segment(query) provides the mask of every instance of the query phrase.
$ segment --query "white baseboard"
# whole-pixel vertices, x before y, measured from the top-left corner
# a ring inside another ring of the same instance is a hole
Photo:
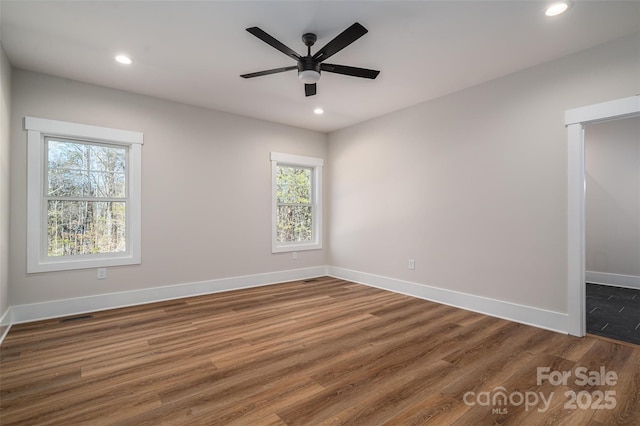
[[[11,327],[11,321],[12,313],[11,315],[12,308],[10,305],[7,310],[5,312],[0,319],[0,345],[1,345],[8,332]]]
[[[640,290],[640,276],[623,275],[619,274],[606,273],[590,271],[586,271],[585,280],[590,283],[622,287]]]
[[[336,267],[328,266],[327,271],[330,276],[371,286],[460,308],[536,327],[566,334],[568,330],[568,314],[487,298],[479,296],[425,285]]]
[[[318,277],[327,275],[391,291],[525,324],[567,334],[568,324],[567,314],[483,297],[425,285],[332,266],[319,266],[307,268],[220,279],[98,295],[37,303],[11,306],[1,319],[0,344],[11,325],[66,316],[84,314],[104,310],[234,290]]]
[[[12,306],[9,313],[10,324],[16,324],[79,314],[169,300],[266,285],[325,276],[327,271],[325,266],[314,267],[227,278],[144,289],[75,298]]]

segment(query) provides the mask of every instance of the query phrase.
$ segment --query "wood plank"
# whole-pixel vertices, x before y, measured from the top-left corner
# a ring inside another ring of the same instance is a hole
[[[155,425],[160,424],[251,425],[310,425],[314,424],[415,425],[523,424],[578,425],[636,424],[640,414],[640,348],[590,337],[576,338],[341,280],[327,277],[308,282],[298,281],[92,313],[91,318],[63,323],[58,319],[13,326],[0,349],[0,424],[50,425],[89,424]],[[598,370],[603,367],[619,374],[617,384],[604,386],[537,383],[537,368],[546,366],[552,371]],[[503,388],[507,392],[534,392],[551,397],[548,407],[511,404],[497,406],[468,403],[464,396]],[[610,409],[567,409],[565,392],[615,391],[616,406]]]

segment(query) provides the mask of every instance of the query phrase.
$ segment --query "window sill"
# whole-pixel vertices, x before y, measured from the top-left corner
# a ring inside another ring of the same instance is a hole
[[[272,247],[272,253],[282,253],[299,251],[312,250],[318,250],[322,249],[322,243],[309,243],[307,244],[296,244],[280,245]]]
[[[141,259],[133,256],[119,256],[117,257],[106,257],[100,258],[88,257],[81,259],[76,258],[67,260],[43,261],[29,265],[28,264],[27,273],[35,273],[61,271],[104,267],[123,266],[128,265],[141,264]]]

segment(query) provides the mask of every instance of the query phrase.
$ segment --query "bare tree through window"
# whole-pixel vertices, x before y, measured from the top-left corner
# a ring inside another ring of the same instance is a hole
[[[126,251],[127,167],[127,149],[121,146],[93,143],[55,138],[46,138],[47,164],[45,198],[47,209],[47,256],[63,256],[89,254],[120,253]]]

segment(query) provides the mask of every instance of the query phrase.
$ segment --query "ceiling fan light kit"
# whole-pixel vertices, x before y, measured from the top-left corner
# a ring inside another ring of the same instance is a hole
[[[327,59],[346,47],[368,32],[362,25],[356,22],[328,43],[312,56],[311,49],[317,39],[316,34],[306,33],[302,36],[302,40],[307,47],[307,56],[301,56],[256,26],[245,29],[256,37],[293,59],[297,61],[297,66],[284,67],[240,75],[244,78],[252,78],[297,69],[299,80],[305,84],[305,96],[312,96],[316,94],[316,84],[320,77],[322,71],[363,78],[375,79],[381,71],[361,68],[322,63]]]
[[[305,84],[315,84],[320,78],[320,72],[315,70],[303,70],[298,72],[298,74],[299,80]]]

